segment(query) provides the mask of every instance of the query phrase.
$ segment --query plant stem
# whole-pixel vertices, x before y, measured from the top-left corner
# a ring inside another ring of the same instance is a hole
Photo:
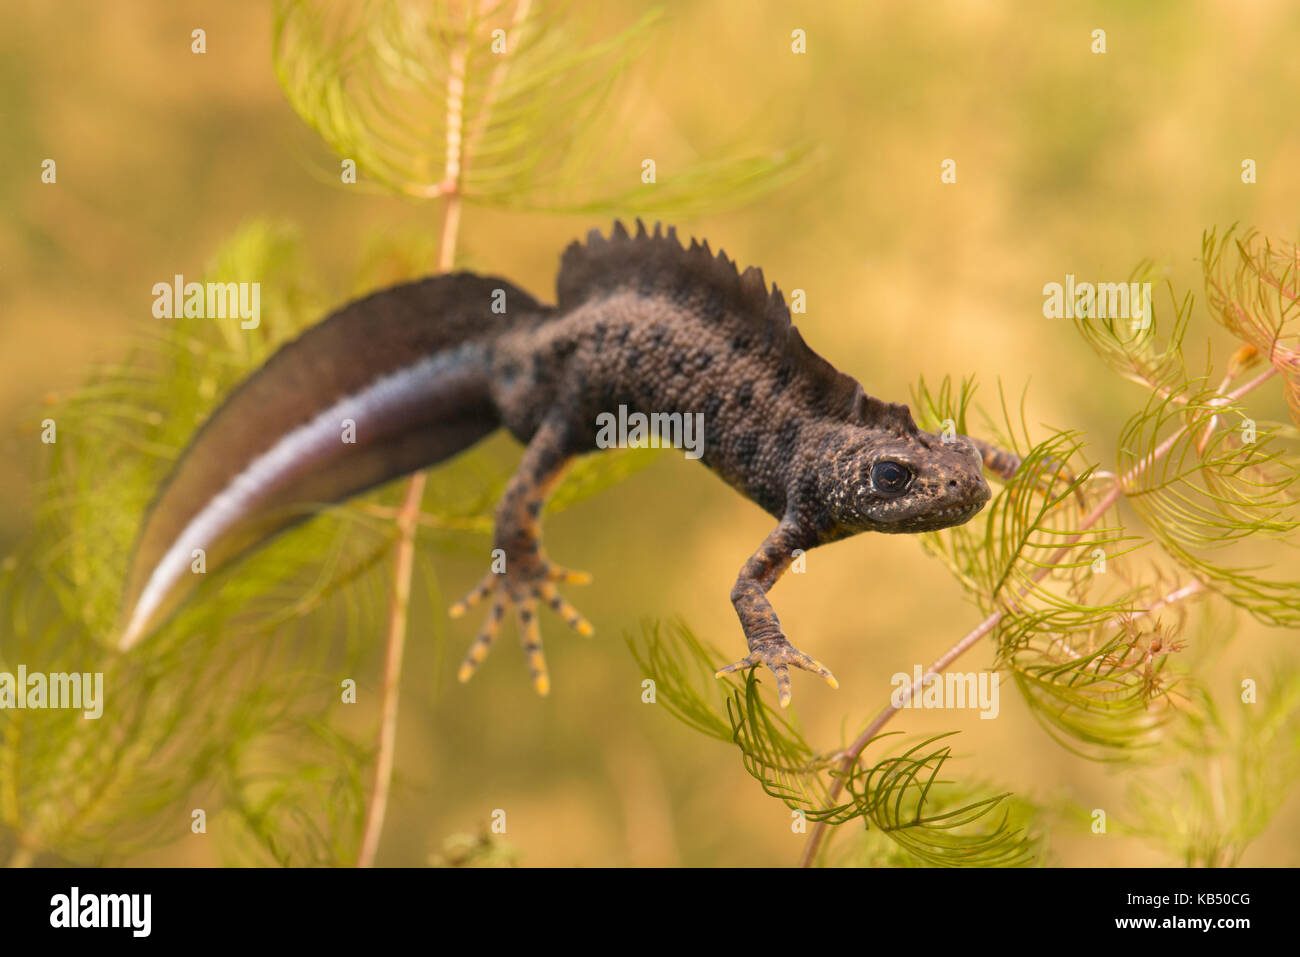
[[[996,628],[1006,614],[1004,609],[992,613],[931,665],[922,676],[903,692],[899,705],[892,702],[876,716],[846,751],[828,794],[828,806],[833,806],[843,788],[847,776],[866,748],[892,718],[923,686],[927,679],[936,675]],[[1182,426],[1121,478],[1117,477],[1095,508],[1081,520],[1077,533],[1030,576],[1030,581],[1019,590],[1017,599],[1023,597],[1035,585],[1047,576],[1078,540],[1080,533],[1095,525],[1120,498],[1126,485],[1170,451],[1188,428]],[[810,832],[799,861],[799,867],[810,867],[814,862],[830,825],[825,821],[818,821]],[[1167,595],[1144,612],[1149,613],[1174,602],[1182,600],[1203,590],[1203,584],[1197,580]],[[1224,395],[1223,404],[1241,398],[1275,375],[1278,368],[1271,366],[1266,371],[1237,389]]]
[[[357,867],[373,867],[384,821],[390,788],[395,749],[402,664],[407,627],[416,530],[420,523],[421,505],[427,481],[426,473],[420,471],[410,479],[403,502],[395,518],[399,534],[395,547],[393,578],[389,606],[378,748],[372,781],[371,802],[367,810],[362,846],[357,861]],[[459,220],[460,198],[456,192],[446,196],[438,271],[448,272],[453,261]]]
[[[427,478],[426,472],[419,472],[410,479],[396,522],[399,534],[395,549],[393,579],[389,606],[378,746],[361,847],[357,861],[357,867],[373,867],[382,832],[391,785],[395,750],[402,666],[407,629],[415,540]],[[447,87],[446,158],[444,179],[439,189],[445,198],[437,267],[439,273],[448,273],[454,264],[461,212],[463,96],[467,55],[467,40],[463,39],[451,53]]]
[[[460,519],[452,517],[447,517],[421,512],[416,517],[417,523],[424,526],[444,530],[456,530],[482,533],[491,531],[490,519],[472,517]],[[395,520],[401,515],[401,509],[365,503],[360,503],[355,506],[356,511],[382,519]]]
[[[362,843],[357,862],[357,867],[372,867],[382,832],[390,788],[395,749],[400,685],[409,606],[411,578],[413,566],[416,520],[425,487],[425,473],[419,472],[409,481],[401,510],[396,521],[399,532],[395,553],[392,589],[390,594],[378,749],[373,774],[370,805],[367,810]]]

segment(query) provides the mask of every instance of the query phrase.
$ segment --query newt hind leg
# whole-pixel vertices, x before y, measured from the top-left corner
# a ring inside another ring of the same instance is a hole
[[[458,680],[468,682],[486,656],[499,632],[509,606],[515,609],[520,636],[535,690],[541,695],[549,694],[550,680],[542,644],[538,615],[539,605],[547,605],[580,634],[588,636],[594,632],[589,622],[559,593],[558,584],[587,584],[591,579],[587,573],[563,568],[547,560],[541,545],[539,516],[544,502],[559,481],[571,457],[565,454],[559,430],[543,426],[532,439],[497,508],[494,538],[493,567],[480,582],[448,610],[452,618],[459,617],[490,595],[492,600],[484,624],[459,668]]]

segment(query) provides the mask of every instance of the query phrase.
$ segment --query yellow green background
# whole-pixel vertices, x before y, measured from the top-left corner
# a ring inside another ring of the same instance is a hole
[[[598,162],[625,164],[629,186],[638,180],[641,156],[660,157],[659,172],[741,145],[811,148],[814,160],[801,179],[746,207],[675,224],[809,298],[799,325],[811,345],[876,395],[905,402],[917,377],[976,376],[989,403],[999,377],[1014,396],[1028,383],[1028,421],[1085,431],[1093,459],[1110,466],[1120,425],[1146,396],[1108,371],[1065,322],[1042,317],[1042,284],[1077,277],[1123,280],[1141,259],[1154,258],[1179,289],[1198,292],[1201,231],[1238,222],[1293,240],[1300,225],[1300,8],[1283,0],[1215,3],[811,2],[669,2],[628,80],[620,150]],[[0,556],[26,535],[42,461],[38,429],[45,397],[75,387],[95,363],[121,359],[136,333],[153,323],[151,286],[179,272],[197,279],[215,248],[243,222],[264,217],[296,224],[320,277],[351,275],[370,236],[434,234],[440,210],[338,184],[335,160],[286,104],[270,67],[270,11],[260,2],[58,3],[6,0],[0,43]],[[678,614],[713,644],[738,658],[744,642],[727,595],[739,567],[770,529],[770,518],[696,464],[667,453],[642,473],[548,521],[547,548],[560,563],[594,572],[595,585],[568,594],[598,629],[591,641],[544,622],[554,688],[548,701],[532,694],[518,648],[506,637],[469,686],[455,685],[452,664],[475,634],[475,616],[448,627],[443,610],[417,599],[405,671],[394,799],[379,861],[422,865],[450,834],[479,829],[496,807],[508,811],[508,840],[531,865],[788,864],[799,855],[787,808],[760,792],[732,749],[694,734],[640,698],[640,672],[620,638],[648,618]],[[792,641],[834,668],[840,691],[797,674],[794,703],[811,741],[828,746],[884,705],[892,674],[932,660],[979,620],[955,581],[910,538],[864,535],[809,554],[807,575],[786,577],[772,596]],[[1121,810],[1124,774],[1071,755],[1048,739],[1008,685],[998,721],[982,721],[972,712],[906,713],[893,726],[913,732],[961,729],[954,771],[1040,801]],[[460,262],[551,297],[561,248],[605,219],[483,210],[470,205],[463,216]],[[1135,837],[1096,836],[1063,821],[1052,828],[1053,861],[1075,866],[1176,863]],[[1296,865],[1300,806],[1293,795],[1242,863]],[[1241,669],[1294,653],[1294,636],[1243,619],[1229,664]],[[435,560],[447,598],[476,581],[486,561],[487,540]],[[180,821],[177,840],[133,863],[211,864],[220,860],[210,837],[192,836]],[[374,726],[378,653],[352,724]],[[1197,309],[1188,351],[1211,339],[1225,359],[1225,342]],[[641,3],[618,3],[603,16],[612,31],[642,13]],[[58,161],[57,185],[39,182],[44,157]],[[207,54],[190,53],[190,30],[207,30]],[[963,670],[988,667],[987,647],[962,659]],[[940,184],[940,161],[956,160],[958,183]],[[807,55],[790,53],[792,29],[807,31]],[[1244,158],[1258,162],[1258,183],[1241,183]],[[1090,53],[1093,29],[1106,30],[1108,52]]]

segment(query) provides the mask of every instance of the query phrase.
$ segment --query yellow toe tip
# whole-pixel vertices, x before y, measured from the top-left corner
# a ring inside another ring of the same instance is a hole
[[[832,676],[827,676],[826,680],[829,685],[832,689],[838,690],[839,686],[839,682]]]
[[[458,681],[462,683],[468,682],[473,675],[475,670],[473,666],[467,663],[461,666],[458,672],[457,677]]]
[[[583,622],[576,626],[576,629],[579,634],[584,637],[591,637],[594,633],[594,628],[589,623]]]
[[[549,677],[545,676],[541,676],[534,681],[534,686],[538,695],[544,697],[548,696],[550,691],[550,684]]]
[[[467,608],[461,603],[457,603],[450,606],[448,613],[451,618],[458,618],[465,614]]]

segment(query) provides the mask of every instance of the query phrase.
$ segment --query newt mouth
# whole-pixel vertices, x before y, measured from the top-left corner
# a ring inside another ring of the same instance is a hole
[[[905,533],[935,531],[963,524],[971,519],[982,510],[988,499],[986,498],[981,501],[952,506],[925,514],[909,522],[905,522],[890,530]]]
[[[981,511],[988,500],[949,508],[941,511],[933,516],[934,520],[951,524],[959,524],[968,520]]]

